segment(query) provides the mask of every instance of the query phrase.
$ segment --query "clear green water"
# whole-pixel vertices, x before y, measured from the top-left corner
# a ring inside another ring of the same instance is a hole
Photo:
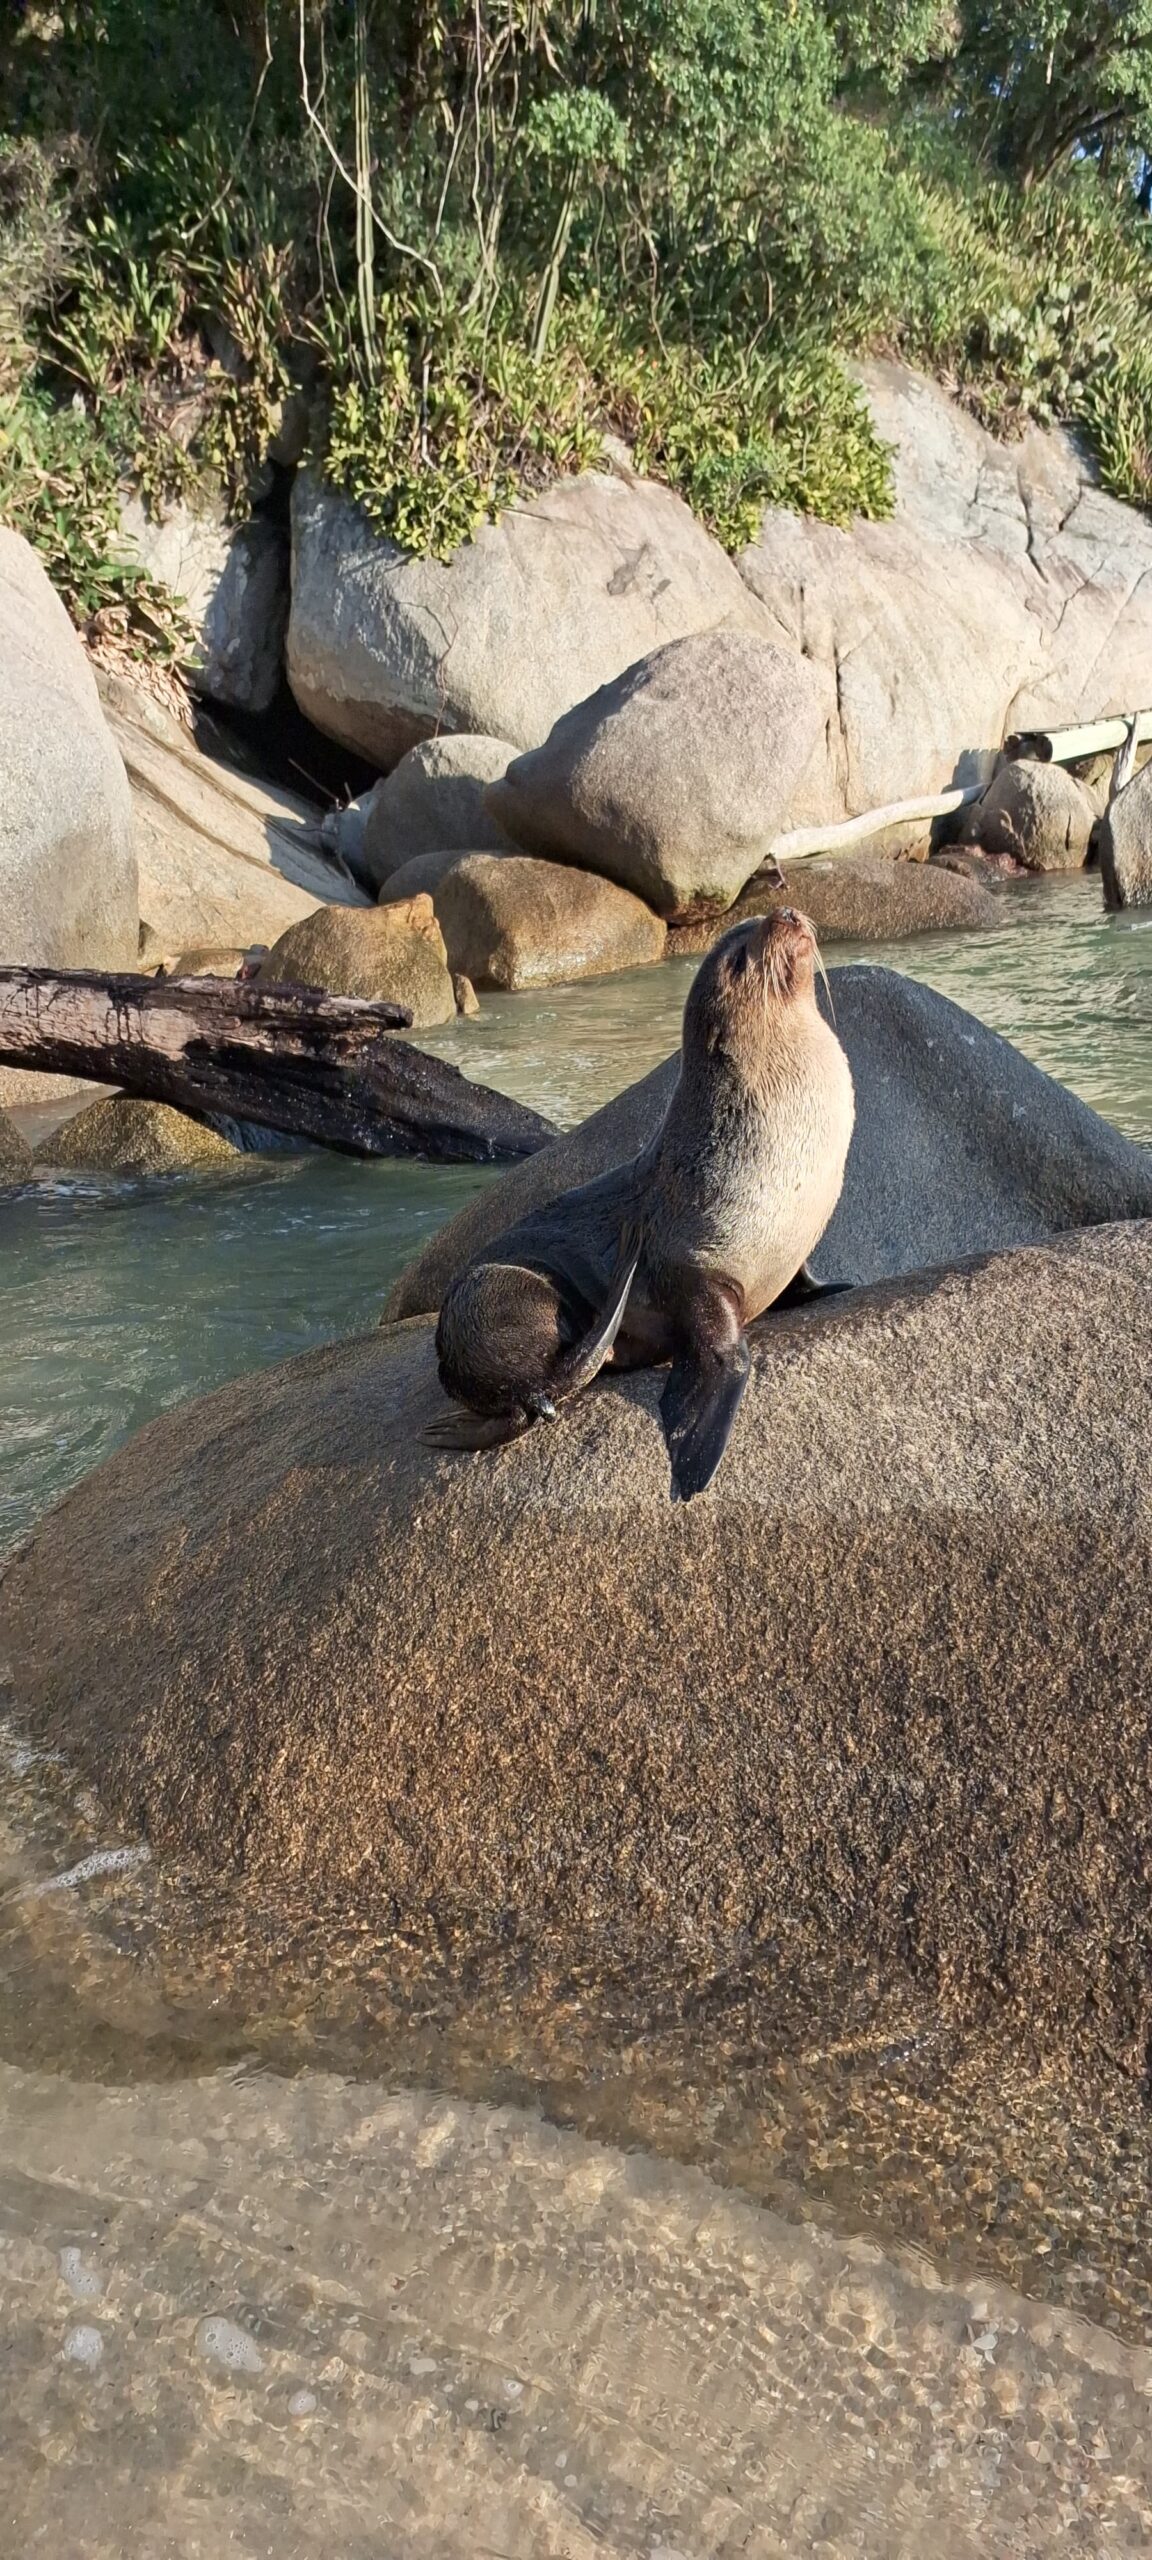
[[[360,1947],[261,1947],[258,1931],[222,1960],[232,1915],[157,1887],[147,1868],[107,1867],[99,1812],[66,1777],[27,1763],[16,1734],[0,1767],[0,2058],[33,2072],[137,2082],[316,2066],[534,2106],[588,2134],[694,2161],[771,2205],[889,2236],[1076,2304],[1152,2343],[1152,2149],[1141,2095],[1116,2087],[1105,2157],[1097,2109],[1081,2110],[1076,2088],[988,2050],[935,2052],[895,1992],[879,2028],[870,1992],[834,2048],[781,2051],[751,1983],[694,1991],[688,2009],[605,2014],[589,1986],[471,1985],[463,2015],[450,1985],[402,1999],[387,1955]],[[366,1165],[318,1155],[246,1162],[219,1178],[135,1184],[43,1176],[30,1193],[0,1204],[0,1553],[62,1492],[158,1410],[329,1337],[373,1323],[389,1282],[425,1238],[491,1174],[407,1164]],[[827,954],[883,962],[913,974],[970,1008],[1132,1135],[1152,1140],[1152,919],[1105,919],[1091,880],[1013,894],[1000,932]],[[462,1068],[570,1124],[672,1051],[693,963],[529,997],[488,998],[480,1018],[427,1039]],[[42,1888],[96,1853],[97,1865],[57,1892]]]

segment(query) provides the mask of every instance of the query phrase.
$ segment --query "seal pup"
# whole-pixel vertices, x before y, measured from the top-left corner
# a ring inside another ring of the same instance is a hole
[[[635,1159],[527,1214],[458,1275],[443,1301],[435,1337],[440,1380],[453,1405],[422,1434],[434,1446],[477,1449],[510,1440],[545,1419],[608,1365],[617,1370],[672,1363],[660,1405],[676,1500],[702,1492],[720,1463],[751,1365],[745,1327],[785,1295],[819,1294],[805,1267],[839,1198],[855,1112],[849,1060],[816,1003],[817,940],[809,920],[790,908],[738,924],[713,947],[694,980],[684,1013],[680,1074],[660,1130]]]

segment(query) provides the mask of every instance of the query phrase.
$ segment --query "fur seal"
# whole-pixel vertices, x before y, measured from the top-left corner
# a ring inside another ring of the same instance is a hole
[[[745,1327],[787,1293],[816,1294],[805,1265],[839,1198],[855,1112],[848,1058],[815,1003],[816,937],[809,920],[790,908],[736,925],[713,947],[693,982],[684,1013],[680,1074],[661,1127],[638,1157],[524,1217],[456,1277],[440,1310],[436,1339],[440,1380],[453,1405],[423,1433],[434,1446],[481,1449],[516,1437],[590,1382],[601,1371],[672,1363],[660,1406],[676,1499],[689,1499],[709,1484],[722,1456],[751,1364]]]

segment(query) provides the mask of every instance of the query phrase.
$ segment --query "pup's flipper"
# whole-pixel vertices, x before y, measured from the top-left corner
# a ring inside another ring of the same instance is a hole
[[[695,1283],[690,1304],[680,1312],[679,1345],[661,1400],[661,1419],[671,1462],[673,1499],[687,1501],[704,1490],[714,1475],[724,1453],[750,1370],[751,1356],[735,1293],[720,1283],[701,1279]]]
[[[499,1446],[522,1435],[531,1427],[534,1418],[521,1411],[502,1415],[481,1415],[465,1405],[450,1402],[424,1426],[419,1435],[421,1443],[434,1447],[456,1450],[480,1450]]]
[[[640,1239],[635,1230],[630,1228],[623,1233],[606,1303],[594,1328],[567,1351],[557,1365],[551,1383],[554,1397],[567,1399],[592,1382],[609,1358],[622,1324],[640,1256]]]

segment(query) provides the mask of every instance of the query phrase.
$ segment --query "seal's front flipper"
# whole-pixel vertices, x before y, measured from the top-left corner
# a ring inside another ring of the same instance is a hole
[[[661,1401],[661,1419],[671,1462],[673,1499],[687,1501],[704,1490],[714,1475],[724,1452],[750,1370],[750,1353],[735,1293],[722,1284],[700,1281],[678,1324],[679,1345]]]
[[[772,1302],[771,1312],[809,1303],[832,1294],[840,1294],[849,1290],[853,1284],[847,1283],[824,1282],[817,1279],[806,1262]]]
[[[422,1443],[433,1447],[457,1450],[480,1450],[499,1446],[520,1436],[530,1428],[536,1417],[520,1411],[502,1415],[483,1415],[460,1403],[448,1403],[442,1412],[434,1416],[418,1435]]]
[[[640,1254],[640,1241],[634,1231],[627,1230],[623,1236],[607,1300],[594,1328],[569,1350],[555,1367],[551,1382],[553,1394],[566,1398],[578,1392],[596,1377],[609,1357],[622,1325]]]

